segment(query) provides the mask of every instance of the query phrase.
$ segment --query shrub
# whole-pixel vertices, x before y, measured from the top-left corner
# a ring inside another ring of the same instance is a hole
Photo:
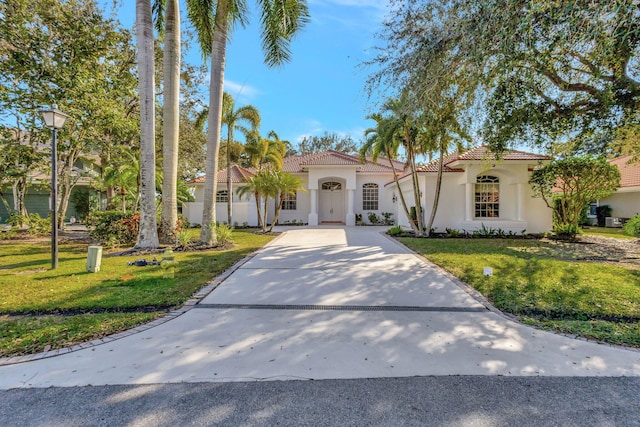
[[[378,224],[380,221],[380,219],[377,214],[373,212],[369,212],[368,215],[368,219],[371,225],[372,224]]]
[[[472,234],[475,237],[492,237],[496,235],[497,235],[497,230],[493,229],[492,227],[488,227],[483,223],[481,223],[481,228],[477,230],[474,230]]]
[[[231,242],[232,229],[227,224],[223,223],[216,226],[216,235],[219,247],[226,244]]]
[[[401,227],[399,226],[393,226],[395,227],[391,227],[388,231],[388,234],[392,236],[398,236],[403,234],[403,231]]]
[[[554,232],[558,237],[567,238],[572,238],[576,236],[579,232],[579,226],[576,224],[562,224],[556,222],[553,227]]]
[[[86,219],[87,225],[92,228],[89,234],[94,239],[106,246],[129,246],[135,244],[137,238],[139,225],[139,214],[131,215],[124,214],[120,211],[100,211],[90,214]]]
[[[393,213],[389,212],[382,212],[382,215],[384,219],[384,224],[387,225],[393,225],[393,221],[392,216],[393,218]]]
[[[21,228],[28,222],[28,218],[18,214],[19,213],[13,212],[11,212],[6,222],[7,224],[12,226],[14,228]]]
[[[630,219],[624,224],[623,229],[624,233],[631,236],[640,237],[640,215],[635,215],[634,217]]]
[[[447,237],[454,237],[452,238],[463,236],[464,234],[464,232],[457,229],[447,228],[445,230]]]
[[[52,228],[51,225],[51,221],[50,217],[43,218],[37,213],[33,213],[29,215],[27,222],[28,228],[28,232],[31,234],[46,234],[51,233]]]
[[[189,247],[192,243],[191,233],[188,229],[182,228],[184,229],[178,230],[176,232],[176,239],[180,247],[185,248]]]

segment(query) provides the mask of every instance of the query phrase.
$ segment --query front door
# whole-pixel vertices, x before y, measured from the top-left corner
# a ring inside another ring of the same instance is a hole
[[[328,181],[321,184],[320,207],[319,211],[320,215],[320,222],[335,222],[342,223],[344,220],[344,194],[342,185],[340,182]]]

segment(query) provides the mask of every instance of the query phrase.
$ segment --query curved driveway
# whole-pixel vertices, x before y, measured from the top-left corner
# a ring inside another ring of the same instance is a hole
[[[533,329],[519,324],[491,311],[471,296],[444,272],[380,233],[381,229],[366,227],[338,227],[298,228],[292,227],[238,268],[192,309],[168,322],[118,340],[55,357],[0,367],[0,388],[195,382],[297,379],[334,379],[441,375],[640,376],[640,352],[591,343]]]

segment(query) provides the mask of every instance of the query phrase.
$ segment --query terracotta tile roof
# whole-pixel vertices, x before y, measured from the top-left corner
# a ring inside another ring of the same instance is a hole
[[[628,162],[631,160],[631,156],[624,156],[609,160],[609,163],[618,167],[620,171],[621,175],[621,182],[620,187],[629,187],[640,186],[640,162],[630,163]]]
[[[488,147],[482,145],[461,154],[456,150],[447,155],[444,159],[443,164],[443,173],[452,172],[464,172],[464,169],[457,167],[451,166],[454,162],[466,160],[467,161],[473,160],[478,161],[495,159],[495,155],[489,151]],[[551,160],[549,156],[542,155],[514,150],[503,152],[502,160],[521,160],[528,161]],[[417,172],[422,173],[438,173],[438,159],[434,159],[428,163],[417,168]],[[410,170],[398,178],[403,179],[410,175]],[[392,182],[385,185],[393,184]]]
[[[462,154],[455,160],[495,160],[495,156],[486,145],[481,145]],[[529,161],[548,160],[552,160],[549,156],[515,150],[504,151],[502,158],[504,160],[525,160]]]
[[[393,170],[388,163],[388,159],[380,157],[374,163],[371,158],[367,156],[366,163],[361,163],[358,156],[339,152],[333,150],[329,150],[301,156],[292,156],[285,158],[283,168],[284,171],[291,173],[302,173],[307,166],[356,166],[359,172],[370,173],[392,173]],[[404,163],[397,161],[393,161],[394,169],[401,171],[404,169]]]
[[[453,168],[446,165],[458,159],[458,151],[453,151],[444,158],[443,165],[443,172],[463,172],[464,170],[460,168]],[[439,159],[435,159],[417,169],[418,172],[438,172],[438,163]]]
[[[242,183],[246,182],[248,178],[255,175],[254,171],[234,164],[231,168],[231,183]],[[218,183],[227,183],[227,169],[223,168],[218,171],[217,175],[217,179]],[[201,176],[192,180],[187,183],[191,184],[205,183],[205,176]]]

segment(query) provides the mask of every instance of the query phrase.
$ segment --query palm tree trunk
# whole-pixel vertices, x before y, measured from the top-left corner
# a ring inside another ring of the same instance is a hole
[[[262,230],[263,226],[263,219],[261,214],[260,201],[260,196],[258,192],[257,191],[254,195],[255,197],[257,213],[258,225]]]
[[[155,103],[154,91],[155,87],[154,76],[154,41],[150,0],[136,0],[136,20],[137,54],[141,124],[140,140],[141,156],[141,191],[140,224],[136,248],[159,248],[159,242],[157,231],[155,196]]]
[[[440,150],[440,158],[438,164],[438,170],[437,177],[436,186],[433,205],[428,224],[426,228],[426,234],[428,238],[430,236],[430,232],[434,222],[436,213],[438,207],[441,188],[442,179],[443,171],[443,159],[445,154],[444,151],[444,147],[441,143]]]
[[[409,131],[405,127],[405,136],[407,143],[408,158],[412,177],[413,190],[414,196],[414,201],[416,209],[417,229],[416,236],[423,236],[424,228],[422,218],[422,212],[419,182],[415,166],[415,151],[412,143],[410,139]]]
[[[206,172],[204,194],[203,221],[200,238],[201,243],[214,246],[217,242],[216,233],[214,225],[216,220],[215,199],[217,191],[217,174],[219,154],[222,106],[224,83],[224,74],[226,58],[226,45],[228,25],[228,5],[226,1],[219,1],[216,13],[211,59],[210,98],[208,120],[207,147]]]
[[[233,135],[233,130],[231,125],[228,125],[228,134],[226,148],[226,154],[227,176],[227,192],[228,196],[227,207],[227,221],[229,226],[232,227],[232,207],[233,199],[232,195],[231,166],[230,146],[232,141]]]
[[[177,184],[179,129],[179,109],[181,54],[180,40],[181,36],[180,29],[179,0],[167,0],[166,7],[165,32],[163,55],[164,92],[163,107],[163,170],[161,228],[161,240],[165,243],[173,243],[175,239],[175,229],[177,222]]]
[[[386,154],[394,174],[394,179],[396,186],[398,190],[400,200],[406,216],[409,220],[410,225],[413,231],[417,234],[417,225],[413,223],[410,214],[404,195],[400,186],[399,180],[392,160],[390,151],[388,149]]]
[[[268,233],[272,231],[275,224],[277,224],[281,210],[282,204],[285,198],[285,194],[281,194],[278,199],[276,199],[278,202],[276,206],[276,209],[273,220],[268,231]]]

